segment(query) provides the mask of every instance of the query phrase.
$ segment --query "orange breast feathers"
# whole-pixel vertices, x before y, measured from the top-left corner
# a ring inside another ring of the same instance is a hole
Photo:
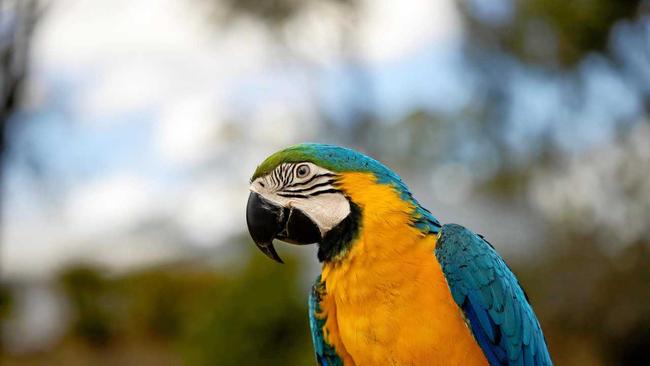
[[[374,175],[366,173],[345,173],[339,187],[363,210],[359,235],[344,258],[324,264],[321,277],[325,284],[325,295],[321,303],[321,316],[326,317],[324,332],[325,340],[334,347],[346,366],[397,365],[488,365],[485,357],[466,324],[461,311],[454,302],[440,266],[434,256],[435,236],[424,234],[410,224],[414,205],[403,200],[392,186],[377,183]]]

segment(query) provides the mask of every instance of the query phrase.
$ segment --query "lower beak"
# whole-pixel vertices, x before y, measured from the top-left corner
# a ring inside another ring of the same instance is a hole
[[[259,249],[270,258],[280,263],[284,263],[278,255],[273,245],[273,240],[277,239],[294,244],[309,244],[321,241],[321,235],[317,225],[308,217],[298,209],[282,207],[264,198],[256,192],[251,192],[248,199],[246,216],[248,229],[253,240]]]

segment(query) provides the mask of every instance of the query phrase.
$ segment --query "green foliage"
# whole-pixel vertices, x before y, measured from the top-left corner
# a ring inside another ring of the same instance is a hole
[[[527,265],[520,264],[514,269],[525,286],[545,331],[551,353],[556,364],[567,365],[593,364],[646,365],[650,362],[646,351],[650,345],[650,289],[647,285],[650,281],[650,242],[639,242],[613,255],[597,244],[598,240],[593,237],[568,233],[564,235],[555,235],[556,242],[548,243],[545,249],[546,255],[540,260],[532,261]]]
[[[124,330],[137,336],[167,343],[174,342],[183,337],[189,318],[193,316],[200,307],[213,300],[225,282],[220,274],[203,268],[196,269],[179,266],[172,269],[154,269],[126,276],[116,280],[115,285],[118,295],[122,300]]]
[[[216,270],[205,265],[183,263],[113,278],[103,275],[99,270],[84,266],[74,266],[61,274],[60,281],[73,316],[69,340],[80,340],[96,351],[95,357],[102,358],[102,349],[122,349],[128,344],[135,345],[136,349],[145,349],[152,344],[180,357],[186,365],[308,365],[313,363],[307,311],[307,293],[299,289],[298,282],[300,273],[298,263],[290,258],[285,265],[276,265],[259,253],[250,251],[241,270]],[[238,244],[254,248],[253,244],[246,241]]]
[[[307,294],[299,294],[297,290],[298,267],[296,261],[289,261],[283,266],[272,263],[259,254],[254,256],[240,275],[230,280],[215,296],[214,301],[207,301],[193,319],[188,336],[183,340],[185,352],[191,365],[292,365],[313,363],[306,305]]]
[[[5,283],[0,282],[0,330],[4,322],[9,316],[11,313],[13,302],[12,294],[9,287]],[[0,357],[4,352],[4,348],[2,342],[0,342]]]
[[[73,331],[78,337],[92,345],[99,346],[105,345],[113,335],[113,321],[110,310],[110,293],[107,292],[108,288],[106,279],[96,270],[90,267],[81,266],[70,268],[61,275],[60,281],[74,314],[73,327]]]
[[[577,1],[549,0],[508,1],[508,3],[515,8],[511,16],[499,22],[491,22],[481,18],[471,11],[471,6],[467,6],[468,1],[460,1],[461,6],[471,37],[480,44],[498,48],[525,61],[547,65],[572,66],[580,61],[591,52],[602,52],[606,50],[610,30],[616,22],[622,19],[630,19],[636,16],[641,0],[581,0]]]
[[[0,283],[0,322],[8,316],[11,310],[12,306],[12,298],[10,290],[4,283]]]

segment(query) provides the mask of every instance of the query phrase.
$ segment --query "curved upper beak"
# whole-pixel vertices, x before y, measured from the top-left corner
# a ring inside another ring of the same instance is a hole
[[[273,245],[273,240],[277,239],[296,244],[309,244],[321,241],[321,234],[319,228],[312,220],[299,210],[294,208],[289,208],[280,206],[266,199],[256,192],[251,192],[248,200],[246,214],[247,224],[250,235],[257,246],[262,252],[270,258],[280,263],[284,263],[278,255]]]

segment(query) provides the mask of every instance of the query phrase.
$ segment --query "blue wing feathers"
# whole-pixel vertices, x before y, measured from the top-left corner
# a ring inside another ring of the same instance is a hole
[[[509,365],[544,366],[552,364],[540,326],[524,292],[515,277],[502,259],[484,239],[459,225],[444,225],[441,230],[435,254],[441,265],[454,299],[464,313],[473,334],[484,353],[490,365]],[[333,347],[324,340],[323,329],[326,320],[316,315],[321,312],[320,303],[326,287],[319,277],[312,289],[309,300],[310,325],[316,358],[320,366],[343,366],[342,361]]]
[[[309,298],[309,320],[313,344],[318,365],[323,366],[343,366],[343,363],[333,347],[325,341],[323,334],[323,327],[325,323],[325,320],[317,316],[321,311],[320,304],[325,287],[319,276],[312,288]]]
[[[502,349],[496,348],[490,348],[486,349],[482,348],[486,357],[486,358],[491,365],[500,365],[505,355]],[[484,328],[478,327],[474,334],[476,339],[479,344],[485,344],[493,342],[489,338],[486,333]],[[461,307],[464,311],[466,316],[470,323],[478,321],[476,312],[472,306],[468,306],[468,301]]]
[[[465,315],[473,334],[484,353],[490,365],[517,365],[544,366],[552,364],[541,328],[525,294],[514,275],[492,246],[480,236],[459,225],[452,224],[442,226],[435,252],[437,258],[441,265],[454,299]]]

